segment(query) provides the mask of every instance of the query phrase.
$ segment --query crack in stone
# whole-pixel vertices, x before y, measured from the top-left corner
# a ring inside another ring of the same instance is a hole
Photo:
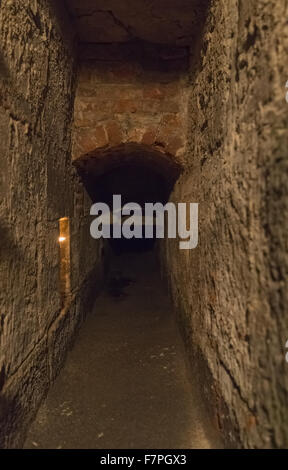
[[[255,414],[255,409],[251,408],[246,398],[244,397],[243,397],[240,386],[239,386],[234,377],[229,369],[225,364],[222,359],[219,359],[220,364],[223,368],[229,377],[232,383],[235,390],[237,391],[240,398],[247,407],[249,411],[253,414]]]
[[[112,10],[110,10],[106,11],[110,14],[115,24],[123,28],[130,37],[131,39],[135,37],[131,31],[131,27],[129,25],[127,26],[120,20],[115,16]]]
[[[118,18],[115,15],[112,10],[106,10],[99,9],[95,10],[92,10],[91,12],[79,15],[76,15],[76,18],[79,19],[85,17],[90,17],[98,13],[108,13],[112,19],[115,25],[116,25],[122,28],[127,34],[130,38],[130,39],[134,39],[135,37],[131,31],[131,27],[129,25],[127,26]]]

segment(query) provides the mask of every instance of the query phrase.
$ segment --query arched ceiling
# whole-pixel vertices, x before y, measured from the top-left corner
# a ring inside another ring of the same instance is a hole
[[[74,20],[80,42],[89,43],[119,43],[135,41],[144,41],[162,44],[188,46],[193,44],[203,21],[210,0],[79,0],[66,0],[67,7]]]
[[[83,156],[73,162],[90,196],[93,201],[101,200],[105,201],[114,194],[123,194],[127,201],[143,203],[141,202],[157,201],[166,202],[172,189],[174,184],[182,171],[182,167],[174,160],[172,156],[155,150],[143,145],[135,144],[126,144],[104,151],[99,150]]]

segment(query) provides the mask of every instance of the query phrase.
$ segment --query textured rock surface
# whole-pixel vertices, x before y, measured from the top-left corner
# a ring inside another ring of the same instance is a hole
[[[285,360],[285,343],[288,337],[287,295],[288,251],[287,243],[288,187],[287,182],[288,106],[285,100],[285,84],[288,77],[283,66],[287,63],[288,46],[287,1],[251,1],[226,0],[213,2],[203,38],[200,62],[191,69],[189,166],[176,185],[172,200],[200,203],[199,247],[192,252],[178,251],[178,243],[172,241],[166,244],[164,255],[173,296],[178,308],[192,362],[201,377],[206,369],[206,379],[203,386],[207,397],[228,440],[234,445],[249,447],[288,447],[287,423],[288,417],[288,375]]]
[[[65,1],[75,22],[80,41],[90,43],[109,43],[134,41],[138,39],[156,43],[189,45],[195,43],[209,0],[166,0],[128,0],[124,1],[114,0],[72,0]]]
[[[83,290],[89,287],[88,276],[100,254],[101,245],[95,246],[89,234],[89,202],[83,191],[71,163],[71,119],[73,111],[74,85],[73,37],[65,20],[65,13],[59,7],[60,3],[43,0],[22,2],[4,0],[0,4],[0,126],[1,191],[0,208],[1,221],[0,306],[0,447],[20,447],[23,440],[23,435],[51,381],[59,369],[76,327],[80,323],[84,307],[80,297]],[[62,311],[59,290],[59,270],[58,219],[64,216],[70,217],[71,235],[71,300]]]

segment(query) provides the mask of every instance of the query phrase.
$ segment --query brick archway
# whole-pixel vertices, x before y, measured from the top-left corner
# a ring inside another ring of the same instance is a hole
[[[79,70],[74,110],[73,150],[72,155],[73,160],[96,151],[107,152],[116,147],[127,145],[142,145],[158,152],[169,155],[180,162],[184,160],[187,142],[187,103],[188,91],[185,74],[187,67],[187,50],[168,50],[154,46],[140,56],[132,45],[119,45],[112,48],[107,46],[105,50],[105,61],[103,61],[103,53],[95,46],[89,49],[89,54],[83,62]]]
[[[165,194],[169,195],[175,183],[182,171],[182,166],[175,156],[165,151],[162,146],[159,150],[155,145],[139,144],[134,142],[130,142],[111,147],[108,146],[100,148],[96,148],[74,160],[74,165],[82,179],[88,187],[100,178],[105,174],[125,168],[138,167],[161,176],[165,189]]]
[[[149,151],[169,155],[176,161],[180,161],[185,149],[185,139],[182,119],[178,115],[167,113],[162,116],[160,124],[147,126],[136,128],[131,125],[124,130],[123,126],[120,121],[114,120],[109,120],[95,127],[75,127],[74,134],[72,159],[76,160],[84,156],[92,153],[105,154],[113,152],[113,148],[133,148],[142,147],[145,151],[149,146]]]

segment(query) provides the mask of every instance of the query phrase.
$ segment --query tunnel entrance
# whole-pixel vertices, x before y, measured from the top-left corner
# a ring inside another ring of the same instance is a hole
[[[146,202],[156,203],[157,201],[165,203],[168,198],[168,190],[166,180],[152,168],[136,161],[132,161],[113,169],[96,178],[93,184],[96,193],[93,197],[94,202],[100,201],[107,203],[112,211],[113,195],[121,195],[122,208],[125,204],[132,203],[138,203],[143,210]],[[154,249],[155,237],[151,239],[145,238],[136,238],[126,239],[122,234],[121,238],[110,238],[108,242],[115,254],[120,254],[126,252],[144,252]]]
[[[75,165],[85,187],[93,202],[105,202],[112,212],[113,195],[121,195],[122,206],[129,203],[138,203],[144,212],[144,203],[160,203],[164,204],[168,201],[170,193],[181,172],[181,166],[169,155],[143,145],[135,144],[126,144],[105,152],[93,152],[75,161]],[[156,238],[155,229],[153,238],[116,238],[110,238],[108,242],[114,254],[119,255],[126,252],[145,252],[154,249]]]

